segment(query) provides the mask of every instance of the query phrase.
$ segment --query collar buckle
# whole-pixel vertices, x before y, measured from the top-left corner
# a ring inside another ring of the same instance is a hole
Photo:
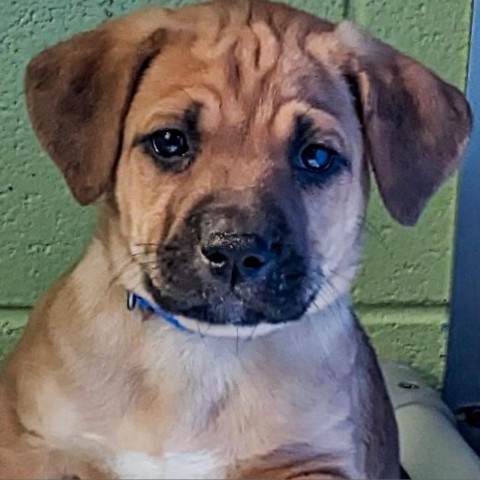
[[[133,311],[136,307],[137,306],[138,298],[133,292],[129,291],[127,293],[127,308],[129,311]]]

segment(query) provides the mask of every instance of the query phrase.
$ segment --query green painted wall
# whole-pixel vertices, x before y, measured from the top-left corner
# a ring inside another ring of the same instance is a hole
[[[27,308],[80,253],[90,230],[94,213],[91,209],[78,207],[70,197],[59,172],[40,150],[28,125],[22,94],[23,73],[27,61],[42,48],[79,31],[90,28],[102,20],[150,3],[178,5],[196,1],[96,0],[3,0],[0,22],[0,358],[18,335],[25,320]],[[431,203],[420,223],[415,229],[400,228],[389,219],[375,191],[368,218],[365,261],[354,296],[368,330],[382,355],[403,359],[419,367],[433,381],[440,379],[449,293],[456,183],[453,179]],[[468,49],[471,0],[290,0],[291,4],[334,20],[348,17],[367,27],[371,32],[424,62],[460,88],[464,83]]]

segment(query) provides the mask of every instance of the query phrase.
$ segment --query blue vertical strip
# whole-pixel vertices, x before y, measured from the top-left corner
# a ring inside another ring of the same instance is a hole
[[[451,298],[451,308],[445,378],[443,392],[444,400],[454,412],[459,412],[463,407],[480,404],[480,121],[480,0],[473,0],[469,60],[467,78],[467,96],[473,112],[474,122],[471,140],[460,172],[453,275]],[[463,426],[465,435],[475,448],[480,452],[480,432],[474,432],[465,422]]]

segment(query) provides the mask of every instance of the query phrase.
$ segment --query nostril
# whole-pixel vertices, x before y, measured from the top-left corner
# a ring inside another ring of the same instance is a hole
[[[243,267],[252,270],[259,270],[265,265],[266,261],[264,258],[256,255],[250,255],[246,257],[245,257],[242,262]]]
[[[274,253],[276,255],[280,255],[282,251],[282,245],[281,241],[275,241],[270,244],[270,251]]]
[[[224,254],[218,251],[212,251],[210,252],[206,251],[202,251],[203,254],[206,259],[214,266],[220,267],[225,265],[228,261],[228,257]]]

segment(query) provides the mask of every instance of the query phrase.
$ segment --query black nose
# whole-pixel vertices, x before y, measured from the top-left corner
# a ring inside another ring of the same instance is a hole
[[[217,276],[220,276],[234,284],[240,278],[245,280],[252,281],[262,278],[266,273],[274,262],[278,248],[278,243],[265,239],[258,235],[254,234],[246,234],[212,233],[204,244],[201,249],[202,255],[207,262],[212,273]]]

